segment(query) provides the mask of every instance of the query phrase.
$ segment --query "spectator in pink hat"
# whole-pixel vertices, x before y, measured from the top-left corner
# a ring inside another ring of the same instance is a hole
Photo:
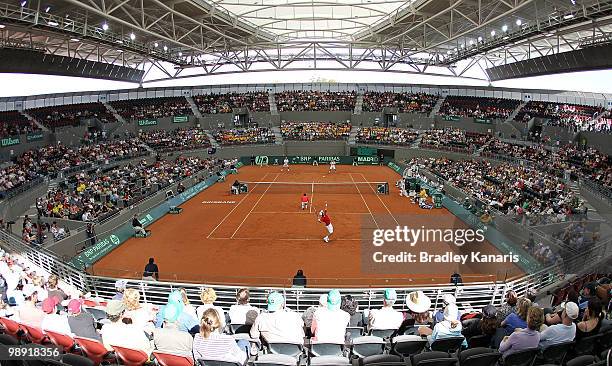
[[[43,319],[40,327],[44,330],[48,330],[59,333],[64,334],[70,335],[71,333],[70,326],[66,315],[57,313],[57,308],[58,302],[56,297],[49,297],[42,302],[42,311],[46,314]]]
[[[68,316],[67,318],[71,333],[72,333],[76,336],[89,338],[99,340],[101,340],[101,336],[96,329],[96,322],[92,314],[87,312],[83,312],[81,308],[82,304],[81,300],[73,299],[68,304]]]

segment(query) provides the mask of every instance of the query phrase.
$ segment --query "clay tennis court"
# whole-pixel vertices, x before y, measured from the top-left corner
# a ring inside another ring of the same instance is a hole
[[[400,176],[389,168],[380,166],[338,166],[336,174],[328,174],[329,166],[291,165],[291,172],[282,172],[279,166],[249,166],[241,168],[238,175],[230,175],[226,182],[215,184],[182,205],[183,213],[176,215],[168,214],[148,227],[152,234],[149,238],[132,238],[93,265],[93,273],[97,275],[139,278],[149,257],[154,257],[160,269],[160,280],[221,284],[275,285],[287,286],[298,269],[302,269],[308,279],[308,286],[374,286],[446,283],[453,271],[459,270],[465,282],[501,280],[523,274],[515,264],[481,263],[476,267],[441,264],[424,267],[424,264],[407,264],[402,273],[386,274],[363,273],[361,266],[361,226],[373,227],[382,225],[380,216],[396,222],[405,215],[420,215],[434,223],[444,217],[455,217],[445,209],[423,210],[399,195],[399,190],[393,185]],[[335,230],[330,244],[324,243],[325,227],[317,221],[316,213],[326,204]],[[272,183],[249,184],[249,192],[241,195],[230,195],[230,187],[235,178],[246,182],[268,182]],[[391,190],[389,195],[375,194],[376,185],[361,182],[389,182]],[[303,192],[311,196],[312,206],[306,210],[300,210],[299,201]],[[499,254],[496,248],[487,242],[480,250],[484,253]],[[451,245],[439,250],[459,252],[460,248]]]

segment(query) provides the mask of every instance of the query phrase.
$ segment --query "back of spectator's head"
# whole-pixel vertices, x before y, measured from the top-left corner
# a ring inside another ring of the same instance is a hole
[[[577,319],[579,315],[579,308],[577,304],[573,302],[567,302],[563,304],[563,315],[567,316],[571,321],[573,321]]]
[[[42,303],[42,310],[47,314],[54,314],[56,311],[56,307],[58,303],[57,298],[55,297],[47,297]]]
[[[528,311],[531,306],[531,301],[524,297],[522,297],[518,299],[516,313],[521,319],[526,320],[528,313]]]
[[[133,288],[127,288],[129,289],[125,289],[124,294],[122,298],[122,300],[125,306],[128,311],[140,309],[140,305],[139,301],[140,299],[140,295],[138,290]]]
[[[200,323],[200,334],[205,338],[209,338],[210,334],[219,329],[221,324],[218,313],[214,308],[210,308],[205,310],[202,316]]]
[[[23,295],[26,300],[35,300],[36,298],[37,292],[34,286],[28,284],[23,286],[22,291]]]
[[[329,310],[338,310],[340,309],[341,301],[341,295],[339,291],[335,289],[328,291],[327,300],[327,306]]]
[[[446,306],[450,304],[456,304],[456,299],[454,295],[450,294],[445,294],[442,299],[444,304],[444,306]]]
[[[120,320],[125,310],[125,306],[123,302],[119,300],[110,300],[107,304],[105,309],[108,316],[108,319],[112,322],[116,322]]]
[[[597,283],[595,282],[590,282],[592,283],[587,283],[583,288],[583,295],[586,296],[595,296],[596,294]]]
[[[327,305],[327,294],[322,294],[319,298],[319,306],[324,307]]]
[[[298,276],[303,276],[303,270],[299,269],[296,274]]]
[[[271,292],[268,296],[267,307],[268,311],[273,312],[275,312],[283,308],[285,300],[284,299],[283,295],[275,291]]]
[[[446,306],[444,310],[444,320],[452,322],[452,321],[456,321],[459,317],[459,311],[457,305],[451,303]]]
[[[149,264],[153,264],[154,262],[154,258],[152,257],[150,257],[148,261]]]
[[[532,330],[539,330],[544,321],[544,314],[543,309],[542,309],[538,307],[531,307],[528,312],[526,321],[527,323],[528,328]]]
[[[179,288],[179,292],[180,291],[183,304],[188,305],[190,304],[189,297],[188,299],[187,293],[185,288]]]
[[[406,298],[406,304],[409,310],[413,313],[424,313],[428,311],[431,306],[431,301],[429,297],[425,295],[422,291],[416,291],[408,294]]]
[[[126,289],[127,283],[127,281],[125,280],[117,280],[115,283],[115,288],[117,292],[124,293],[122,292]]]
[[[53,289],[57,288],[59,282],[59,278],[57,275],[53,274],[51,275],[50,275],[47,281],[47,285],[49,289]]]
[[[397,298],[397,294],[395,289],[385,289],[384,294],[384,300],[385,304],[391,306],[396,302]]]
[[[217,296],[215,290],[212,288],[203,288],[200,294],[200,298],[203,304],[210,304],[214,303],[215,300],[216,302]]]
[[[510,306],[514,306],[517,304],[518,298],[516,292],[512,290],[511,290],[506,293],[506,301]]]
[[[602,310],[602,302],[596,297],[588,300],[588,305],[587,309],[588,313],[588,318],[590,319],[597,318],[601,318],[603,317]]]
[[[579,299],[579,295],[577,291],[572,287],[570,287],[567,292],[566,299],[567,301],[577,303]]]
[[[353,315],[357,312],[358,306],[358,301],[355,299],[350,295],[347,295],[342,297],[342,299],[340,309],[348,313],[352,316]]]
[[[180,310],[176,304],[169,304],[164,307],[163,311],[163,315],[164,321],[167,324],[172,324],[176,322],[180,314]]]
[[[250,297],[250,293],[248,289],[246,288],[243,288],[239,289],[236,296],[237,302],[237,303],[241,305],[245,305],[249,303]]]
[[[534,288],[529,288],[526,292],[526,293],[525,297],[531,301],[532,303],[535,302],[537,294],[537,290]]]
[[[82,306],[82,302],[77,299],[73,299],[69,301],[67,308],[69,313],[73,315],[77,315],[81,313]],[[113,300],[116,301],[118,300]]]
[[[497,316],[497,310],[494,305],[489,304],[484,307],[482,311],[483,319],[489,319],[496,318]]]

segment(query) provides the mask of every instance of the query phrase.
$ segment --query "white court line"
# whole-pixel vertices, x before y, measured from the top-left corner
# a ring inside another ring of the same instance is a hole
[[[285,238],[263,237],[249,237],[245,238],[231,237],[213,237],[209,240],[268,240],[275,241],[273,240],[286,241],[321,241],[321,238]],[[363,239],[355,238],[338,238],[333,241],[360,241]]]
[[[234,206],[234,207],[219,223],[212,231],[208,234],[207,239],[210,239],[210,237],[223,223],[240,205],[252,192],[252,188],[243,198],[244,199],[240,200],[238,204]],[[269,173],[266,173],[262,179],[266,177]],[[253,188],[255,188],[256,184]]]
[[[252,214],[304,214],[308,215],[312,213],[303,211],[299,212],[295,211],[253,211]],[[334,216],[341,215],[369,215],[369,213],[367,212],[335,212],[334,210]]]
[[[380,229],[380,227],[376,221],[376,220],[365,199],[354,179],[351,172],[351,174],[349,174],[351,178],[351,179],[355,184],[355,186],[357,189],[362,199],[372,218],[378,229]]]
[[[370,187],[374,192],[376,196],[383,205],[388,212],[394,220],[398,226],[400,225],[398,221],[390,210],[380,197],[380,196],[376,190],[370,185],[369,185]],[[366,179],[366,178],[363,173],[357,173],[361,175],[364,180]]]
[[[232,238],[234,237],[246,220],[250,215],[261,200],[265,195],[272,185],[273,184],[270,184],[256,202],[255,204],[247,214],[244,218],[243,220],[234,232],[231,237]],[[272,183],[277,180],[280,174],[281,173],[277,173],[276,177]]]
[[[309,207],[309,213],[312,213],[312,208],[314,200],[314,181],[311,186],[311,197]]]

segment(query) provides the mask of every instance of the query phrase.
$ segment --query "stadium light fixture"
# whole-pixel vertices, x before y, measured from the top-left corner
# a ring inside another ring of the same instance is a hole
[[[495,30],[492,30],[490,33],[491,37],[495,37],[496,33]]]
[[[482,42],[483,40],[482,36],[479,36],[478,38],[478,42]]]
[[[570,19],[574,17],[574,15],[570,13],[571,14],[567,14],[563,16],[563,19],[566,20]]]
[[[132,32],[131,34],[130,32],[129,38],[130,36],[130,40],[134,41],[136,39],[136,35]]]
[[[520,27],[522,25],[522,21],[521,19],[517,19],[516,21],[516,25]]]
[[[508,27],[507,25],[503,25],[502,28],[502,30],[504,33],[508,31]]]
[[[0,24],[0,29],[4,29],[6,26],[4,24]]]
[[[50,20],[46,23],[50,26],[56,27],[60,24],[58,22],[51,20]]]
[[[109,28],[108,24],[106,22],[102,24],[102,29],[105,31],[107,31]]]
[[[49,7],[48,5],[45,9],[45,13],[49,13],[49,12],[51,9],[50,5]]]
[[[168,48],[165,44],[163,48],[164,52],[167,52]]]
[[[472,40],[471,41],[470,39],[469,44],[471,47],[474,43],[474,41]]]
[[[182,57],[183,55],[182,51],[181,53],[180,51],[178,54],[179,57]]]
[[[155,48],[158,48],[159,45],[158,42],[155,42],[154,45]]]
[[[71,38],[70,40],[73,42],[80,42],[80,40],[76,38]]]
[[[26,0],[22,0],[20,3],[21,7],[25,7],[27,5],[27,1]]]

